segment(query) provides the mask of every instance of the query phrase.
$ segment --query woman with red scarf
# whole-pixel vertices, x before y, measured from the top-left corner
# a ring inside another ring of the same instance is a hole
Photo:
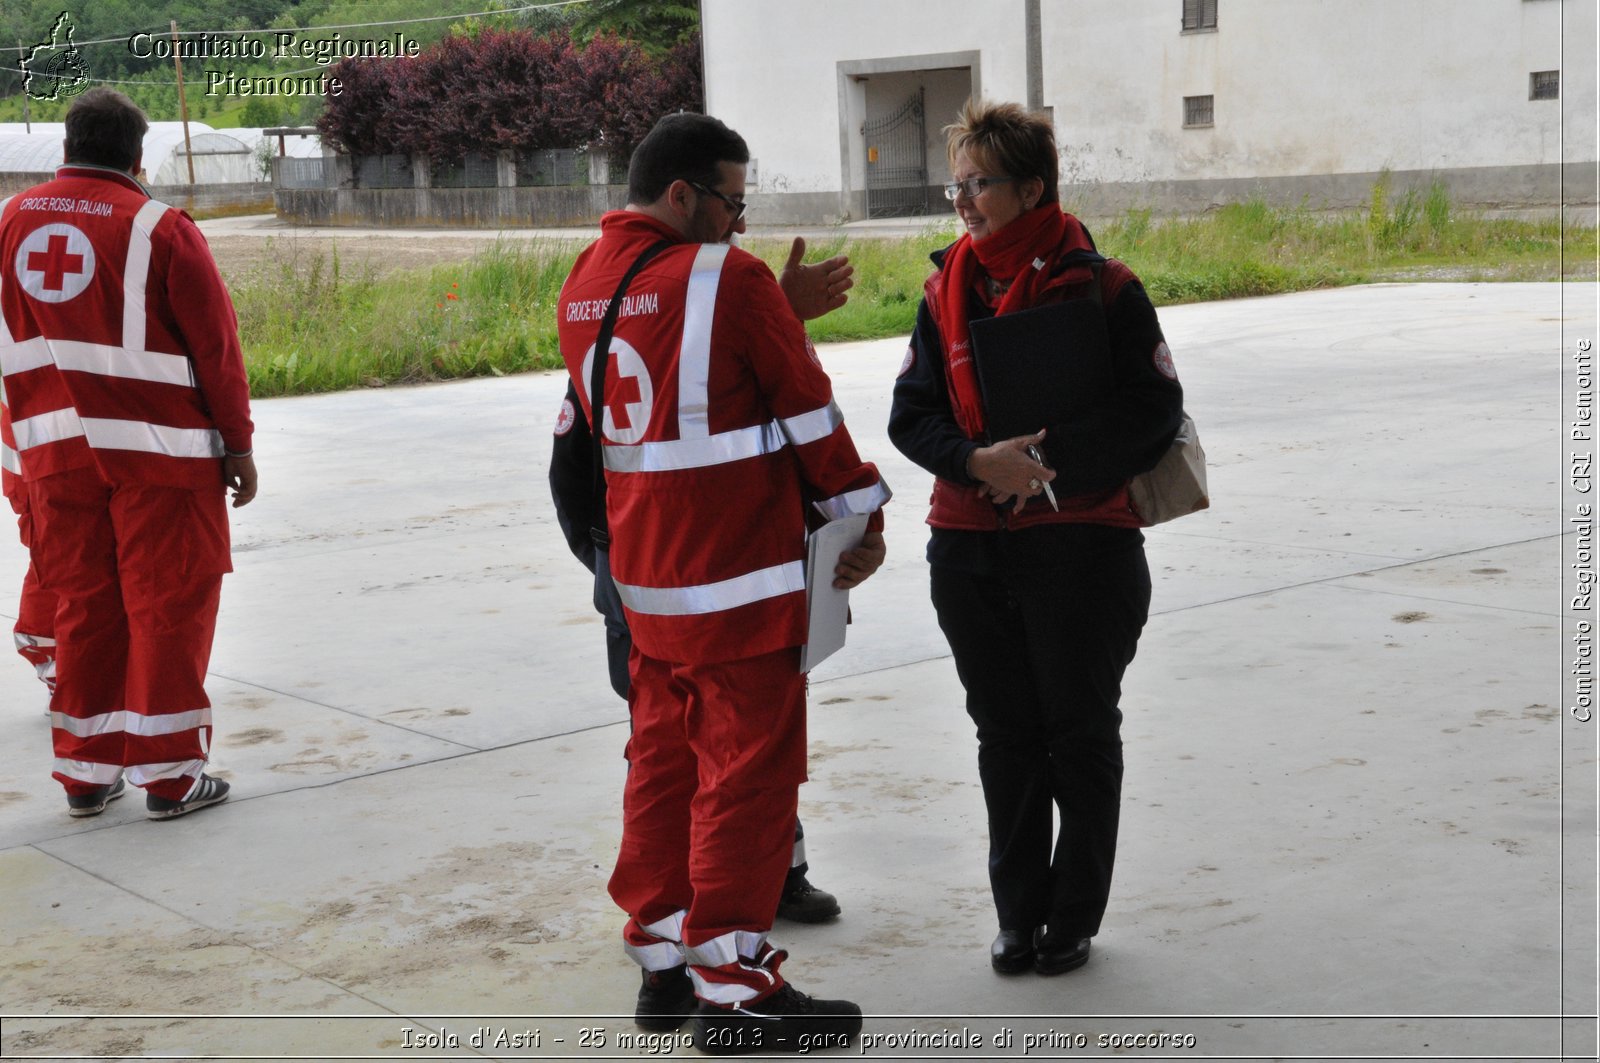
[[[1049,119],[1012,104],[969,103],[947,132],[952,182],[945,188],[966,231],[955,244],[936,254],[907,358],[895,387],[889,434],[899,450],[936,476],[928,522],[932,601],[955,660],[979,741],[978,760],[990,832],[990,877],[1000,931],[991,948],[991,965],[1002,973],[1058,974],[1084,965],[1107,904],[1116,844],[1122,770],[1120,690],[1147,616],[1151,587],[1139,517],[1128,500],[1127,480],[1153,467],[1170,445],[1181,419],[1182,392],[1152,304],[1136,276],[1122,263],[1101,256],[1083,225],[1058,205],[1058,153]],[[1103,316],[1081,309],[1075,320],[1093,324],[1059,340],[1070,378],[1103,380],[1105,385],[1027,435],[992,440],[973,349],[972,325],[984,319],[1075,300],[1096,302]],[[1052,834],[1052,804],[1059,810],[1060,828]]]

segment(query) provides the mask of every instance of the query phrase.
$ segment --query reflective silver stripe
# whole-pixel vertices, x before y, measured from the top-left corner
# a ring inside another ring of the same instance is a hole
[[[169,208],[166,204],[150,199],[142,206],[133,219],[124,273],[124,300],[122,342],[124,347],[132,351],[142,351],[146,343],[146,292],[152,248],[151,233]]]
[[[16,450],[0,442],[0,467],[9,472],[16,475],[23,475],[19,456]]]
[[[607,445],[603,453],[606,470],[618,472],[657,472],[706,467],[774,453],[786,445],[776,421],[766,424],[700,438],[643,443],[630,446]]]
[[[708,967],[726,966],[737,963],[751,967],[747,962],[759,955],[767,939],[767,932],[739,931],[729,931],[699,945],[683,948],[686,961],[692,965]]]
[[[740,982],[714,982],[706,979],[698,973],[697,969],[691,966],[690,973],[696,994],[699,998],[715,1004],[726,1006],[736,1006],[745,1001],[751,1000],[758,995],[767,993],[768,989],[757,989]],[[758,968],[746,968],[757,974],[765,977],[770,985],[774,980],[770,973]]]
[[[774,453],[791,443],[797,446],[825,438],[843,423],[843,415],[831,400],[827,406],[811,412],[747,428],[694,438],[643,443],[630,446],[607,445],[603,454],[605,468],[609,471],[628,473],[671,471],[712,466]]]
[[[79,341],[34,338],[0,349],[0,369],[7,375],[14,375],[53,364],[59,369],[127,379],[136,379],[190,387],[195,386],[192,364],[186,356],[118,347]]]
[[[25,451],[36,446],[85,435],[84,426],[74,409],[69,407],[52,411],[14,422],[12,428],[18,451]]]
[[[707,244],[700,247],[691,270],[686,293],[684,325],[678,361],[678,390],[679,438],[686,439],[709,436],[708,395],[712,329],[720,274],[730,247],[725,244]]]
[[[645,946],[638,946],[624,942],[624,953],[645,971],[657,972],[680,966],[684,963],[681,947],[678,943],[665,941]]]
[[[11,343],[13,338],[8,325],[5,320],[3,310],[0,310],[0,345],[7,345]],[[6,207],[14,196],[10,196],[0,201],[0,216],[3,216]],[[6,271],[0,267],[0,295],[2,295],[6,281],[5,276]]]
[[[712,584],[684,587],[638,587],[617,582],[616,586],[623,603],[634,612],[649,615],[698,615],[723,611],[805,589],[803,562],[795,561],[759,570]]]
[[[51,726],[80,738],[87,738],[114,733],[123,733],[148,737],[153,737],[177,734],[200,727],[210,727],[212,722],[211,710],[206,708],[177,713],[157,715],[145,715],[127,710],[118,710],[84,718],[75,717],[57,712],[51,713]]]
[[[224,452],[220,431],[213,429],[188,429],[131,420],[80,418],[72,408],[64,408],[12,423],[18,451],[83,435],[90,446],[100,449],[138,451],[180,458],[221,458]]]
[[[891,499],[892,493],[881,479],[871,486],[851,491],[814,503],[816,509],[831,521],[854,515],[871,514],[879,509]]]
[[[181,458],[221,458],[225,452],[220,432],[214,429],[188,429],[131,420],[82,418],[83,433],[91,446],[98,449],[139,451]]]
[[[79,782],[97,785],[111,785],[122,774],[123,768],[118,765],[84,761],[65,758],[55,758],[53,768],[54,772]]]
[[[682,942],[682,927],[687,915],[687,910],[680,909],[675,913],[655,922],[641,926],[645,932],[674,943]]]
[[[825,438],[833,433],[844,421],[843,415],[835,402],[831,400],[825,407],[803,414],[781,419],[777,422],[790,442],[796,447]]]
[[[56,647],[56,639],[14,631],[14,641],[18,650],[52,648]]]
[[[135,765],[127,766],[126,773],[129,784],[140,787],[147,787],[150,783],[190,776],[194,778],[197,786],[207,762],[204,758],[176,762]]]

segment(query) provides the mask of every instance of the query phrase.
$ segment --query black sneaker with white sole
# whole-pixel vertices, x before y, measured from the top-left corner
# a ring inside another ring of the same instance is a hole
[[[842,1000],[821,1000],[808,996],[786,983],[782,988],[764,998],[727,1009],[702,1001],[691,1018],[691,1040],[695,1047],[710,1055],[737,1055],[767,1052],[803,1053],[847,1046],[862,1028],[862,1012],[857,1004]]]
[[[223,801],[227,798],[230,788],[228,782],[203,774],[184,799],[176,801],[159,797],[151,792],[146,795],[147,818],[157,820],[175,818]]]
[[[99,787],[87,794],[75,795],[69,794],[67,798],[69,815],[75,818],[93,817],[100,814],[108,802],[124,796],[126,789],[126,782],[124,777],[119,776],[114,783]]]

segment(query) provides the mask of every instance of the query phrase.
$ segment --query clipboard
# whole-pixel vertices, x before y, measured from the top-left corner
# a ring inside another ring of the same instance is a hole
[[[806,566],[807,640],[801,648],[800,672],[807,672],[845,645],[850,591],[833,588],[832,583],[840,554],[861,544],[867,527],[868,516],[854,515],[828,522],[808,535]]]
[[[1108,334],[1102,305],[1094,299],[1078,299],[972,321],[969,327],[990,441],[1032,434],[1043,428],[1072,420],[1075,415],[1102,400],[1114,387]]]

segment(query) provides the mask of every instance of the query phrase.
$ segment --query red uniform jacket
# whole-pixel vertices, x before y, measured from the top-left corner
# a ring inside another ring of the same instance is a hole
[[[624,273],[644,249],[663,239],[675,242],[635,277],[618,315],[605,384],[604,450],[611,571],[640,651],[662,660],[697,663],[746,658],[805,642],[804,564],[806,503],[828,519],[868,512],[874,531],[883,525],[879,508],[890,496],[875,467],[860,460],[821,366],[770,270],[759,259],[730,246],[687,243],[674,230],[641,213],[621,211],[602,217],[602,238],[580,255],[557,303],[560,347],[589,424],[588,365],[606,307]]]
[[[0,367],[7,406],[0,420],[1,457],[10,474],[30,481],[68,469],[96,466],[109,483],[161,484],[196,488],[220,485],[223,451],[248,452],[252,435],[247,386],[234,309],[203,238],[187,214],[151,199],[127,173],[93,166],[70,165],[59,168],[56,179],[0,202]]]

